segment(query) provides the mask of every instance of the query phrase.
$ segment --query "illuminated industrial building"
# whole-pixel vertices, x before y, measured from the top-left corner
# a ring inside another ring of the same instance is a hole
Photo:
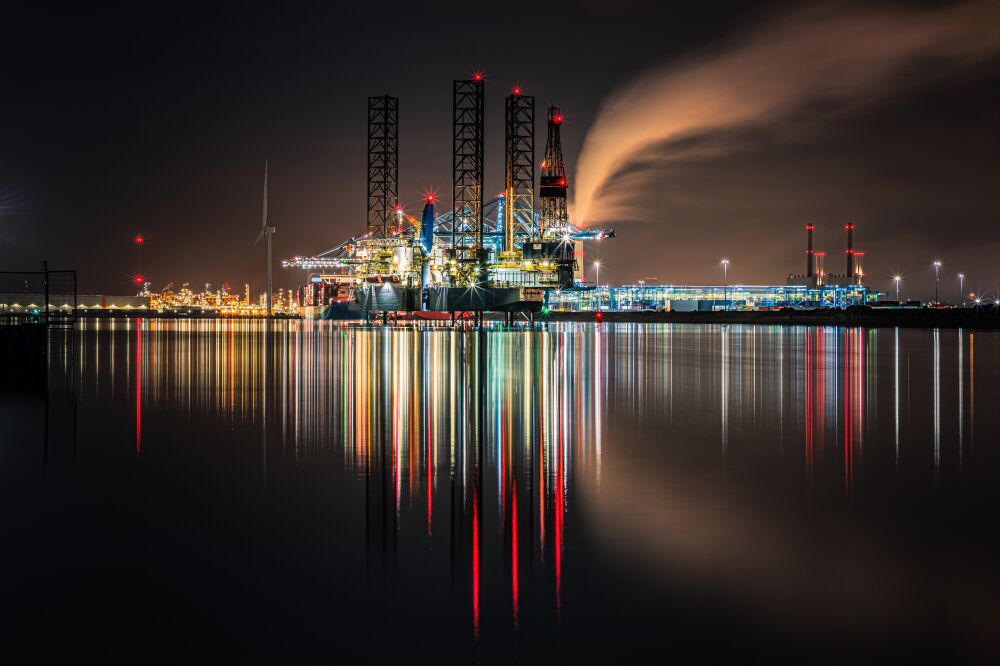
[[[151,309],[161,313],[178,312],[203,313],[221,316],[256,317],[268,316],[268,307],[266,295],[262,292],[256,302],[252,301],[249,285],[244,285],[244,292],[241,296],[226,285],[213,291],[211,283],[206,284],[201,292],[194,292],[186,282],[175,292],[170,284],[158,293],[150,291],[148,282],[140,295],[149,298]],[[272,305],[273,313],[281,315],[296,314],[296,307],[292,298],[292,293],[281,289],[274,297]]]
[[[556,290],[549,293],[548,306],[553,311],[630,311],[643,310],[678,311],[754,310],[783,308],[839,308],[876,303],[881,293],[869,289],[863,284],[862,253],[853,247],[854,224],[847,224],[846,271],[843,275],[825,273],[823,252],[814,250],[813,243],[814,224],[807,225],[806,273],[802,275],[788,275],[786,285],[708,285],[704,286],[639,284],[616,287],[602,286],[572,290]]]
[[[132,311],[143,312],[150,310],[150,298],[142,296],[125,296],[91,295],[82,294],[75,296],[77,310],[82,313],[89,311]],[[38,315],[42,312],[45,295],[41,293],[30,293],[26,294],[0,294],[0,317],[7,315],[21,316],[28,314]],[[51,298],[48,307],[49,312],[64,311],[73,311],[73,305],[65,302],[54,302],[66,300],[61,298]]]
[[[761,285],[695,286],[637,284],[633,285],[565,290],[554,290],[549,293],[548,305],[551,311],[634,311],[644,310],[677,311],[757,310],[787,307],[804,308],[829,307],[844,307],[871,303],[877,300],[879,294],[860,285],[850,286],[827,285],[815,287],[797,285],[775,286]]]

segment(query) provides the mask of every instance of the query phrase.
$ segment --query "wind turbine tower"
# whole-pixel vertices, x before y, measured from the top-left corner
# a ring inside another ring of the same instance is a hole
[[[268,208],[268,162],[265,160],[265,173],[264,180],[262,225],[260,233],[255,241],[255,245],[263,238],[265,243],[267,267],[266,290],[265,294],[267,311],[267,317],[273,317],[272,296],[272,237],[276,230],[275,226],[268,226],[267,220]]]

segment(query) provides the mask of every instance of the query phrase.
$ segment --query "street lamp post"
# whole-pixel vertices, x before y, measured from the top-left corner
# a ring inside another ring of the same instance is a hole
[[[963,307],[965,303],[964,282],[964,277],[965,277],[963,273],[959,273],[958,276],[960,284],[960,302]]]
[[[901,276],[897,275],[893,278],[895,283],[896,301],[898,305],[900,302],[900,290]]]
[[[595,278],[595,291],[597,299],[597,308],[599,312],[602,310],[602,306],[600,288],[599,272],[600,270],[601,264],[598,260],[593,263],[595,270],[596,275]]]
[[[933,264],[935,271],[935,304],[939,304],[939,270],[942,264],[939,260],[935,260]]]
[[[724,270],[724,292],[725,308],[727,311],[730,309],[730,305],[728,293],[728,266],[730,262],[726,257],[721,262],[723,266]]]

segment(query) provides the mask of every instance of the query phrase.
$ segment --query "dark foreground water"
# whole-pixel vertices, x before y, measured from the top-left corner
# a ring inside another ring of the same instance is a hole
[[[85,323],[70,355],[53,354],[47,383],[8,368],[0,397],[0,568],[2,661],[371,661],[578,661],[649,655],[659,660],[989,660],[1000,654],[1000,332],[679,325],[553,325],[548,330],[475,333],[352,328],[322,322],[136,321]]]

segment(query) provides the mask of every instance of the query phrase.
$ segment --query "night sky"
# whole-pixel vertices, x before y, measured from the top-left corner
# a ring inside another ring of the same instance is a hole
[[[481,68],[487,78],[486,192],[503,189],[503,98],[516,81],[537,98],[537,160],[544,149],[544,106],[553,101],[566,113],[563,137],[572,194],[578,155],[601,107],[643,73],[712,59],[752,33],[796,11],[800,4],[618,2],[478,3],[447,10],[434,3],[354,3],[347,10],[332,3],[207,6],[131,4],[120,7],[54,9],[5,8],[0,30],[4,77],[0,111],[0,269],[36,269],[44,257],[54,266],[78,269],[81,293],[130,293],[138,262],[131,236],[140,232],[147,238],[142,268],[157,290],[167,283],[263,285],[263,249],[251,246],[259,227],[264,160],[270,160],[270,221],[277,226],[274,255],[315,254],[365,230],[366,97],[386,93],[400,97],[400,198],[415,214],[428,187],[451,202],[451,82]],[[827,271],[843,271],[843,223],[855,222],[870,286],[889,291],[893,273],[902,273],[906,297],[933,295],[932,259],[942,260],[942,298],[957,299],[959,271],[971,291],[996,293],[1000,285],[1000,6],[994,3],[985,23],[997,47],[943,67],[936,54],[901,62],[888,85],[833,99],[822,93],[784,111],[780,118],[723,128],[713,136],[681,137],[727,149],[692,151],[682,142],[651,144],[618,168],[603,189],[600,225],[616,227],[618,238],[589,246],[588,260],[602,259],[602,280],[620,283],[650,277],[673,283],[721,283],[720,258],[731,258],[730,282],[779,283],[804,267],[802,225],[815,222],[817,248],[827,251]],[[885,12],[939,11],[943,5],[889,3]],[[275,286],[294,287],[306,276],[278,269]],[[867,3],[836,8],[841,17],[873,6]],[[871,40],[891,39],[891,27]]]

